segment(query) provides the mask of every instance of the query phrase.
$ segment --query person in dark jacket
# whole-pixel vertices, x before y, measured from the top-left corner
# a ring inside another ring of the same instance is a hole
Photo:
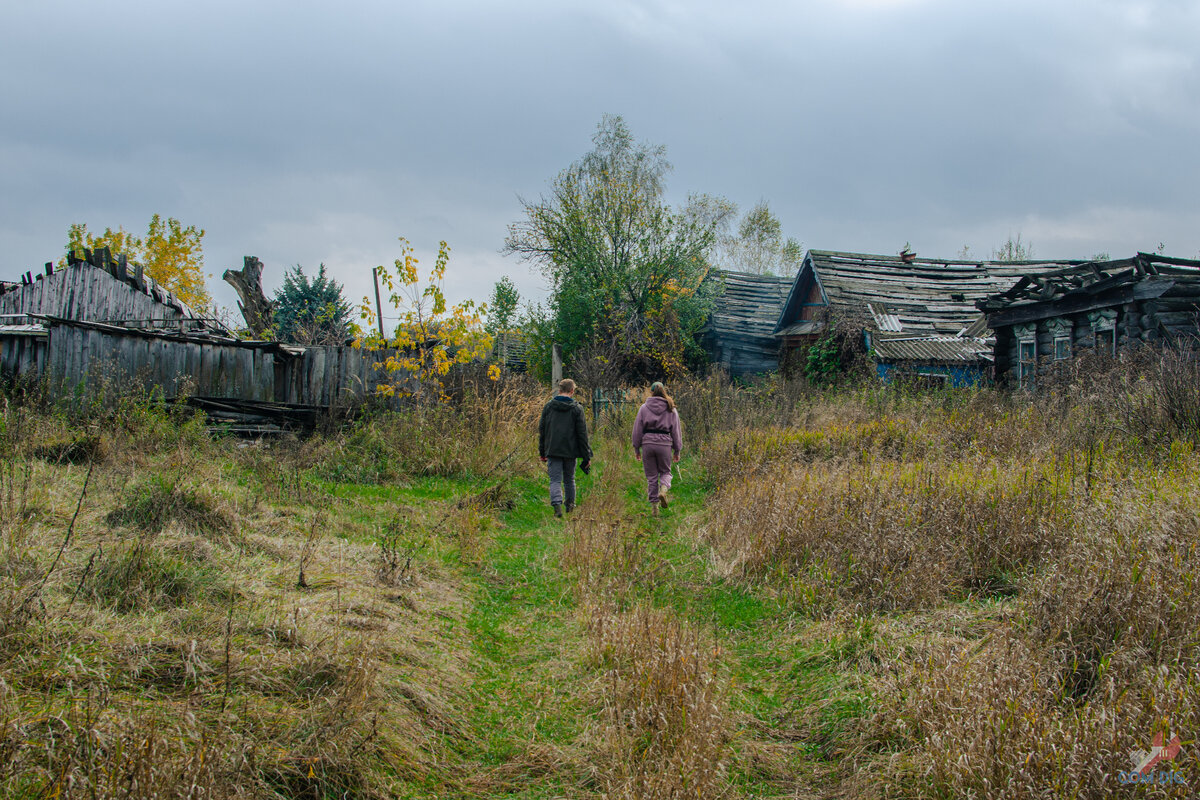
[[[673,399],[669,396],[661,382],[656,382],[651,385],[650,396],[639,410],[634,423],[632,442],[636,458],[642,462],[647,483],[648,495],[652,513],[657,514],[660,507],[667,508],[668,504],[667,494],[671,485],[671,463],[679,460],[682,447],[681,425]]]
[[[582,460],[582,470],[588,471],[592,454],[589,442],[583,406],[572,398],[576,387],[572,379],[562,379],[558,385],[558,394],[544,406],[539,423],[539,456],[542,462],[547,464],[550,481],[550,499],[556,517],[562,517],[564,509],[569,513],[575,508],[576,490],[574,475],[577,458]]]

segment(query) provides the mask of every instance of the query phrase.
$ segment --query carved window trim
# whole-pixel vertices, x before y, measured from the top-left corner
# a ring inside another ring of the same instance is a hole
[[[1117,312],[1111,309],[1090,312],[1088,315],[1089,323],[1092,329],[1096,352],[1115,356],[1117,352],[1117,333],[1116,328]]]
[[[1038,355],[1037,350],[1036,325],[1032,324],[1016,326],[1014,332],[1017,340],[1018,360],[1018,386],[1022,388],[1032,388],[1036,372]]]

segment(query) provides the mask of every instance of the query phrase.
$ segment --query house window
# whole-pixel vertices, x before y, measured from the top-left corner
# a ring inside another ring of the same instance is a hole
[[[1037,365],[1037,355],[1036,340],[1030,339],[1019,341],[1019,386],[1023,388],[1032,387]]]
[[[934,389],[941,389],[946,388],[949,384],[949,376],[946,374],[927,371],[918,371],[916,374],[914,384],[918,388],[927,390]]]
[[[1092,329],[1097,353],[1116,356],[1117,350],[1116,310],[1104,310],[1088,314]]]
[[[1068,319],[1062,318],[1048,320],[1047,328],[1052,338],[1054,359],[1058,361],[1070,359],[1071,354],[1071,347],[1072,325]]]

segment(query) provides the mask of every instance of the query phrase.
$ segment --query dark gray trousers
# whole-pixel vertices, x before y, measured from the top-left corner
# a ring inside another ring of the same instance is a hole
[[[565,501],[568,505],[574,505],[576,498],[575,471],[576,458],[558,458],[550,457],[547,461],[547,465],[550,482],[550,499],[552,505],[560,505]]]

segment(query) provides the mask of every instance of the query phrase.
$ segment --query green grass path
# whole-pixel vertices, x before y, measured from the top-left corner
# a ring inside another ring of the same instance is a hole
[[[489,534],[486,550],[476,562],[459,564],[472,591],[467,626],[474,681],[469,718],[472,736],[462,752],[469,790],[462,796],[530,798],[576,797],[597,791],[590,779],[589,736],[601,718],[596,673],[582,658],[586,636],[575,602],[571,577],[560,568],[560,555],[572,522],[554,519],[547,504],[545,479],[515,480],[517,504]],[[655,520],[648,517],[639,471],[632,463],[606,465],[619,471],[630,525],[644,526],[648,538],[647,557],[657,562],[641,592],[654,605],[671,607],[686,620],[713,633],[730,686],[726,699],[733,722],[729,771],[731,796],[757,797],[828,796],[838,777],[838,731],[870,710],[854,673],[846,665],[856,643],[840,636],[815,640],[804,634],[812,623],[793,615],[773,591],[718,579],[709,574],[705,549],[694,533],[704,523],[706,489],[693,481],[677,481],[671,509]],[[581,480],[582,504],[600,473]]]

